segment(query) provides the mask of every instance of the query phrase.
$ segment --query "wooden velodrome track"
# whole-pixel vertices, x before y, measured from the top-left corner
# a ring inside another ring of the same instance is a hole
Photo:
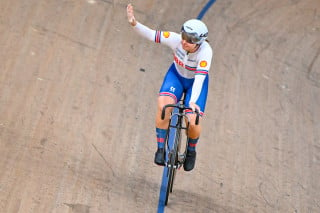
[[[165,73],[172,60],[171,51],[166,47],[147,41],[135,34],[127,22],[125,8],[129,1],[93,0],[24,0],[0,0],[0,33],[0,212],[6,213],[19,212],[78,212],[157,212],[162,169],[152,163],[156,147],[154,121],[157,93]],[[179,171],[166,212],[293,212],[298,213],[320,212],[320,15],[320,0],[217,0],[203,18],[210,30],[209,39],[215,51],[214,62],[211,69],[209,97],[202,136],[199,144],[196,168],[191,172]],[[138,0],[133,3],[136,10],[136,19],[153,28],[174,31],[178,31],[185,20],[196,17],[207,1],[176,0],[172,1]]]

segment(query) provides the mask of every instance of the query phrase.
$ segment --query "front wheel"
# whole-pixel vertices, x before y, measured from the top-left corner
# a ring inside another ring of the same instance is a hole
[[[173,181],[174,177],[175,169],[174,167],[170,165],[167,170],[167,185],[166,192],[165,201],[165,205],[167,205],[168,201],[169,193],[173,192],[172,191]]]

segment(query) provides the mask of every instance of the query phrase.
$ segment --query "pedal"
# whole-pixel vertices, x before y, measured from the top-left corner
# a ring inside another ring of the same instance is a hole
[[[185,154],[179,154],[178,156],[178,160],[179,164],[183,164],[183,163],[185,160]]]

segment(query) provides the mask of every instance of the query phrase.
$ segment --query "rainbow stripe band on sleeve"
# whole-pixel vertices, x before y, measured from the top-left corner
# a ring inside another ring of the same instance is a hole
[[[206,70],[199,70],[195,71],[195,74],[200,75],[207,75],[208,73],[208,71]]]
[[[161,31],[159,31],[157,30],[155,34],[155,43],[161,43]]]

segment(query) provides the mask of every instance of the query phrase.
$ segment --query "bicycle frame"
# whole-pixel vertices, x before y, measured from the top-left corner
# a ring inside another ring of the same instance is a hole
[[[181,130],[183,130],[188,131],[189,127],[189,119],[185,113],[183,108],[181,106],[183,105],[179,105],[178,112],[172,112],[171,117],[169,121],[169,126],[168,128],[169,130],[167,134],[167,138],[168,136],[169,138],[170,130],[172,131],[172,128],[175,129],[175,133],[174,142],[172,148],[169,147],[168,139],[167,141],[166,139],[167,150],[170,150],[168,154],[170,159],[170,155],[174,155],[175,159],[174,161],[168,161],[167,166],[169,167],[171,166],[175,168],[175,169],[180,168],[183,164],[185,159],[186,153],[187,143],[182,155],[181,157]],[[177,116],[177,120],[176,120],[175,124],[172,123],[173,119],[176,115]],[[185,119],[185,125],[182,124],[184,123],[183,119]],[[173,165],[171,164],[174,163]]]
[[[168,129],[166,137],[166,153],[168,153],[166,161],[167,173],[167,181],[168,179],[166,193],[165,205],[167,205],[169,193],[173,192],[172,191],[174,179],[175,177],[176,169],[178,169],[182,166],[184,162],[186,157],[187,143],[182,155],[180,152],[181,148],[181,130],[188,131],[189,127],[189,118],[184,111],[188,109],[192,110],[191,108],[184,105],[184,100],[180,100],[177,104],[169,104],[164,107],[161,115],[161,119],[165,119],[165,110],[170,107],[178,109],[177,112],[172,111],[169,121]],[[168,140],[172,140],[170,137],[170,131],[175,129],[174,142],[171,148]],[[199,113],[196,109],[196,114],[197,114],[195,122],[197,126],[199,122]],[[178,117],[174,125],[172,122],[174,117]],[[183,125],[184,121],[185,118],[185,125]]]

